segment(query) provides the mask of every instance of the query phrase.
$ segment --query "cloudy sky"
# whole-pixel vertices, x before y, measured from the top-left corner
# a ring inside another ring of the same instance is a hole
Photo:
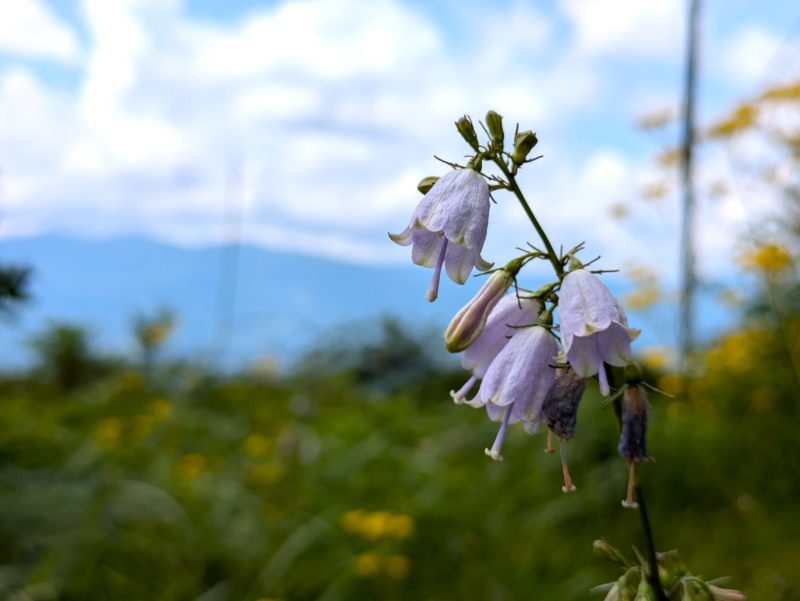
[[[603,253],[607,267],[632,263],[656,265],[669,278],[677,263],[678,214],[674,198],[646,204],[635,200],[639,188],[654,179],[651,156],[668,138],[656,139],[635,130],[637,115],[675,105],[681,89],[684,0],[411,1],[407,0],[1,0],[0,5],[0,237],[56,232],[101,237],[135,233],[186,244],[208,244],[230,235],[230,215],[242,211],[242,238],[265,246],[367,263],[408,261],[408,250],[390,244],[385,232],[402,230],[419,196],[414,187],[421,177],[443,172],[433,154],[457,160],[466,152],[451,123],[464,112],[480,118],[489,107],[537,132],[544,159],[527,167],[523,182],[552,239],[567,246],[585,239],[593,253]],[[704,2],[700,119],[712,118],[769,82],[800,74],[800,10],[794,0]],[[703,267],[726,265],[737,233],[759,216],[750,200],[738,195],[702,203]],[[501,196],[493,210],[485,258],[501,261],[531,235],[514,200]],[[634,207],[627,219],[613,218],[611,209],[622,200]],[[705,157],[724,171],[725,157]]]

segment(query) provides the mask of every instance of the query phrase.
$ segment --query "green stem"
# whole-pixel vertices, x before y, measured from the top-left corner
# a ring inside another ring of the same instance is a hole
[[[637,483],[635,487],[636,500],[638,504],[642,527],[644,533],[647,556],[649,567],[648,579],[654,591],[658,601],[669,601],[669,600],[661,585],[655,548],[652,531],[647,512],[644,496],[640,485]]]
[[[534,214],[517,183],[513,174],[511,173],[501,157],[494,157],[493,160],[503,173],[507,179],[510,188],[519,201],[542,241],[547,251],[548,258],[560,280],[564,274],[563,267],[555,251],[546,234],[536,218]]]

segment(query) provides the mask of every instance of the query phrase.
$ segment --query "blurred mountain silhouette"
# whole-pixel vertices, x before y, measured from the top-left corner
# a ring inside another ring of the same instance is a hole
[[[378,317],[389,315],[419,327],[443,328],[455,312],[475,293],[482,279],[471,279],[464,287],[443,281],[438,301],[431,304],[424,299],[431,272],[408,263],[397,266],[361,265],[267,249],[252,245],[232,246],[180,247],[142,237],[121,237],[102,240],[90,240],[52,235],[0,241],[0,260],[31,266],[30,300],[16,315],[0,324],[0,367],[22,367],[30,363],[31,353],[27,343],[51,321],[82,325],[89,330],[91,342],[104,352],[132,355],[136,344],[132,326],[135,316],[167,307],[177,315],[177,330],[165,349],[168,355],[205,360],[217,366],[234,367],[264,357],[276,357],[281,365],[291,361],[315,342],[342,334],[336,327],[346,323],[357,332],[378,327]],[[631,325],[643,328],[642,345],[662,344],[674,308],[665,304],[660,328],[653,328],[643,316],[631,315]],[[701,299],[700,316],[707,334],[728,323],[730,318],[708,299]],[[620,275],[608,274],[605,281],[616,295],[629,287]],[[534,288],[542,282],[525,279],[520,283]]]

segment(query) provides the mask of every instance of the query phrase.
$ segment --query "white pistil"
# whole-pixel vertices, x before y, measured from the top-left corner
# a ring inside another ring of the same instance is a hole
[[[562,462],[562,470],[564,481],[564,485],[561,490],[565,493],[576,491],[576,487],[572,481],[569,471],[568,466],[566,450],[566,442],[561,438],[559,442],[561,462]]]
[[[448,240],[443,235],[443,240],[441,249],[427,293],[426,299],[430,302],[432,302],[436,300],[438,296],[438,290],[440,281],[441,271],[444,262]]]
[[[552,431],[548,429],[547,434],[546,447],[544,450],[546,453],[551,454],[555,453],[555,449],[553,445],[553,435]]]
[[[509,420],[511,415],[513,403],[508,407],[504,416],[499,430],[491,449],[485,449],[485,454],[495,461],[501,461],[502,457],[501,452]]]
[[[600,358],[598,365],[598,375],[599,385],[600,391],[603,396],[608,396],[610,393],[610,388],[604,363]]]
[[[453,400],[455,404],[463,404],[465,399],[465,398],[472,388],[477,381],[477,377],[473,375],[468,380],[458,391],[450,391],[450,395]]]
[[[626,508],[637,509],[638,505],[635,500],[636,465],[635,461],[631,460],[629,463],[629,475],[626,499],[622,501],[622,506]]]

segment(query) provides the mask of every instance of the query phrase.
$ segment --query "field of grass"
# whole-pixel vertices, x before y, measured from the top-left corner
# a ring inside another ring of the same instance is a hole
[[[544,438],[512,430],[501,462],[491,462],[482,451],[493,439],[496,428],[481,411],[452,404],[446,392],[461,383],[462,374],[434,367],[408,339],[403,354],[361,349],[344,362],[342,348],[324,352],[284,377],[243,373],[221,377],[188,366],[163,367],[148,381],[139,370],[121,365],[66,391],[38,376],[7,375],[0,386],[0,595],[8,599],[118,600],[399,599],[603,599],[590,588],[618,577],[614,567],[592,555],[592,540],[603,537],[626,552],[642,544],[637,512],[621,508],[627,469],[616,453],[617,431],[614,417],[592,387],[582,402],[576,439],[568,445],[577,493],[563,495],[557,457],[543,453]],[[784,359],[777,330],[735,332],[706,352],[707,370],[674,399],[653,396],[649,448],[656,461],[644,467],[643,476],[659,550],[677,548],[692,571],[708,578],[726,576],[752,600],[800,600],[800,561],[798,395],[791,364]],[[663,387],[675,387],[674,377],[653,375]]]

